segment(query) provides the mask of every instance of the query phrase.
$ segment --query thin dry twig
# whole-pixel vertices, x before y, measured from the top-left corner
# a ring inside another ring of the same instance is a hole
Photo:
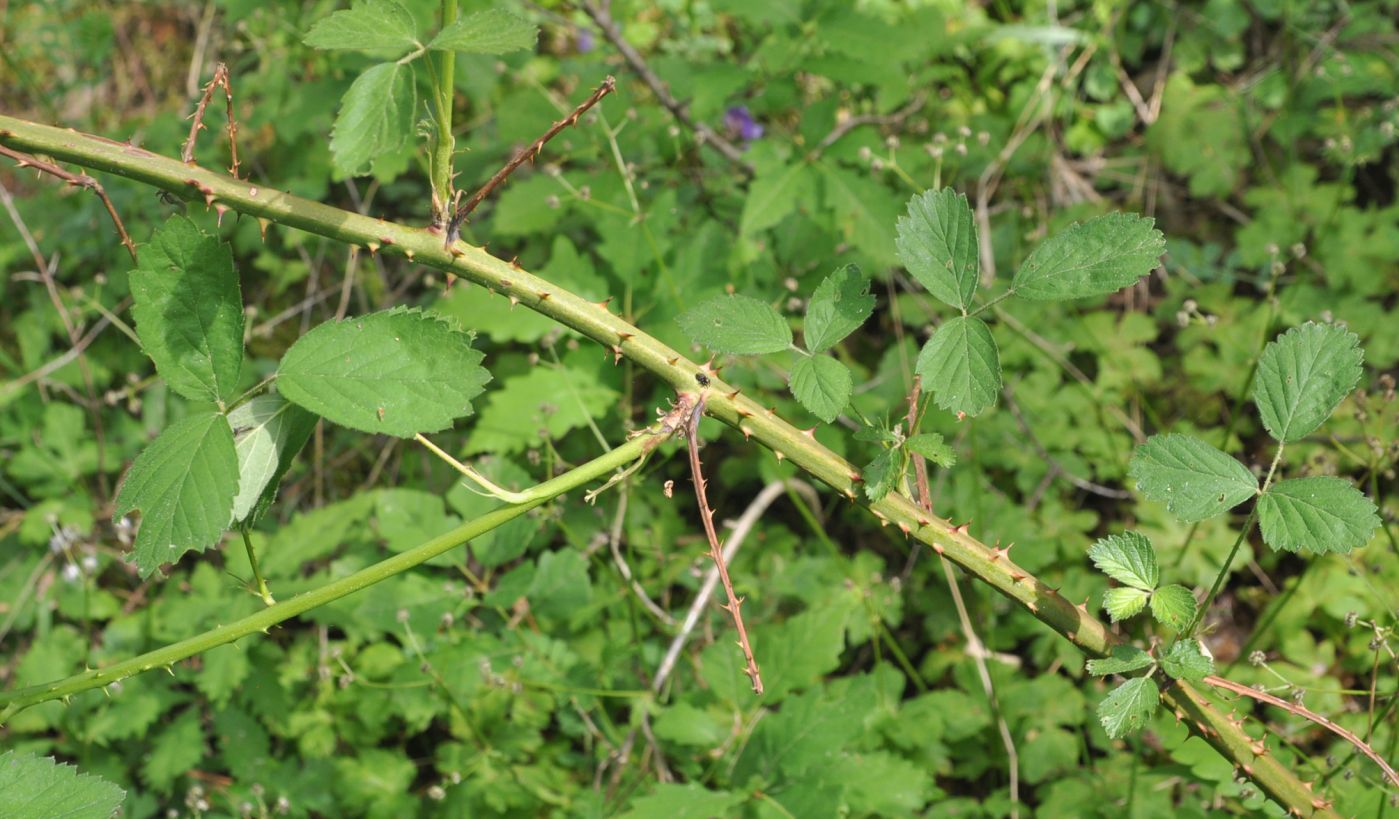
[[[808,155],[808,159],[814,161],[828,148],[856,128],[868,125],[887,126],[898,126],[923,107],[927,100],[926,94],[918,93],[906,106],[890,114],[884,115],[861,115],[849,116],[837,123],[827,135],[820,140],[815,149]]]
[[[661,104],[688,128],[697,134],[699,142],[711,145],[727,159],[747,174],[753,174],[753,168],[743,157],[740,149],[705,123],[696,121],[690,116],[686,105],[673,97],[664,83],[651,69],[639,52],[627,42],[607,9],[590,0],[581,0],[579,7],[599,28],[604,36],[621,54],[631,68],[651,90]]]
[[[14,159],[19,167],[32,167],[40,171],[62,179],[72,186],[84,188],[93,192],[100,198],[112,219],[121,241],[128,251],[133,261],[137,261],[136,249],[115,208],[102,185],[94,178],[83,173],[73,173],[58,165],[0,145],[0,154]]]
[[[703,476],[698,447],[698,427],[704,411],[705,400],[702,394],[697,400],[690,416],[687,432],[690,466],[701,518],[714,562],[727,596],[727,605],[721,606],[731,614],[739,638],[738,642],[746,661],[745,673],[749,676],[754,694],[762,695],[764,688],[740,611],[743,601],[734,591],[713,522],[714,513],[707,501],[705,488],[706,482]]]
[[[230,75],[226,65],[221,62],[217,66],[211,80],[205,85],[202,97],[191,117],[192,123],[189,134],[183,146],[181,160],[188,164],[194,164],[194,150],[198,132],[206,127],[203,122],[204,114],[211,100],[216,87],[223,87],[226,100],[226,128],[230,142],[231,165],[228,172],[235,178],[239,177],[238,171],[240,164],[237,151],[236,138],[238,127],[235,115]]]
[[[528,146],[517,152],[512,158],[469,198],[456,208],[447,226],[446,235],[446,246],[450,247],[458,239],[460,227],[471,212],[521,165],[527,161],[537,159],[544,145],[565,128],[575,125],[580,117],[607,95],[615,91],[616,79],[608,75],[595,91],[566,117],[553,123],[551,127]]]

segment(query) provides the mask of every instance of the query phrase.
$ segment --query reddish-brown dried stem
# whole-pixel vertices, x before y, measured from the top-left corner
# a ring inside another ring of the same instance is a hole
[[[135,246],[125,228],[113,204],[100,183],[92,177],[82,173],[73,173],[57,165],[0,145],[0,155],[5,155],[15,160],[19,167],[32,167],[40,171],[62,179],[72,186],[84,188],[93,192],[100,198],[111,218],[122,242],[134,262],[138,260]]]
[[[750,679],[754,693],[760,695],[764,691],[759,671],[740,611],[743,600],[738,598],[733,588],[713,522],[714,514],[707,501],[704,479],[698,449],[698,427],[704,412],[705,400],[701,394],[692,410],[687,431],[689,458],[700,515],[709,545],[711,557],[715,564],[727,597],[726,608],[732,616],[746,664],[745,672]]]
[[[225,63],[219,63],[211,80],[205,85],[203,95],[191,117],[193,121],[189,134],[182,148],[182,161],[188,164],[194,164],[194,149],[198,131],[204,128],[203,119],[206,109],[212,98],[215,88],[222,87],[226,97],[226,127],[230,142],[231,164],[228,171],[234,178],[238,178],[239,162],[236,143],[238,127],[235,116],[230,76]]]

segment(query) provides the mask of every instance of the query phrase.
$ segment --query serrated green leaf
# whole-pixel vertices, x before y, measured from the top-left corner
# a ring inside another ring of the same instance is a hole
[[[846,265],[828,276],[813,294],[806,308],[803,335],[807,349],[814,354],[828,349],[857,329],[870,317],[877,299],[869,292],[870,282],[855,265]]]
[[[973,416],[995,404],[1002,385],[998,349],[989,327],[979,319],[960,316],[943,322],[920,351],[916,369],[925,387],[931,391],[938,406],[949,411]]]
[[[418,46],[416,24],[411,13],[395,0],[357,0],[350,9],[335,12],[317,21],[302,40],[307,45],[319,49],[358,50],[383,59],[395,59],[403,56]]]
[[[151,742],[151,749],[145,753],[140,763],[142,779],[154,790],[161,793],[168,793],[178,777],[199,765],[206,751],[205,739],[199,707],[189,707],[166,725]]]
[[[1034,300],[1062,300],[1083,298],[1111,293],[1132,284],[1155,269],[1165,248],[1164,236],[1153,227],[1154,220],[1127,213],[1112,213],[1079,223],[1041,243],[1016,273],[1011,288],[1020,296]]]
[[[121,486],[115,502],[114,521],[135,510],[141,510],[141,525],[134,544],[134,557],[142,578],[150,575],[164,563],[173,563],[189,550],[203,550],[216,543],[230,521],[239,478],[233,434],[224,416],[212,411],[192,414],[163,431],[134,461]]]
[[[1287,442],[1299,440],[1319,427],[1359,382],[1364,353],[1359,347],[1359,337],[1338,326],[1309,323],[1291,329],[1268,344],[1259,360],[1253,395],[1265,427],[1276,440]]]
[[[451,50],[464,53],[497,55],[534,47],[538,35],[538,27],[526,20],[500,9],[492,9],[459,18],[436,35],[428,45],[431,50]]]
[[[75,767],[57,762],[51,758],[8,751],[0,755],[0,797],[4,803],[4,815],[12,819],[109,819],[116,814],[126,796],[123,789],[94,775],[80,773]]]
[[[1197,682],[1214,673],[1213,661],[1199,641],[1191,640],[1183,640],[1175,643],[1162,655],[1161,665],[1164,671],[1174,679],[1181,679],[1192,682]]]
[[[979,240],[974,217],[966,197],[948,187],[938,191],[930,190],[910,198],[906,215],[898,218],[896,248],[901,262],[911,275],[934,297],[965,312],[971,306],[980,271]]]
[[[232,521],[236,523],[248,519],[263,500],[269,501],[276,493],[277,485],[314,429],[316,417],[272,392],[254,398],[232,410],[226,418],[234,433],[239,473],[239,489],[234,501]]]
[[[787,320],[770,305],[757,299],[741,295],[722,295],[710,299],[683,313],[677,319],[682,331],[694,342],[715,352],[745,355],[773,353],[788,349],[792,344],[793,336]]]
[[[896,467],[901,463],[899,450],[884,450],[862,470],[862,479],[866,496],[872,502],[877,502],[885,497],[899,479],[901,470]]]
[[[412,135],[414,110],[416,106],[416,91],[410,66],[389,62],[370,67],[355,80],[342,99],[341,106],[333,127],[330,145],[336,172],[341,176],[353,176],[364,172],[373,160],[380,156],[399,150]]]
[[[1171,584],[1158,589],[1151,595],[1150,606],[1153,617],[1161,624],[1180,633],[1189,626],[1196,615],[1198,604],[1192,592],[1183,586],[1175,584]]]
[[[933,433],[924,433],[909,437],[903,446],[910,451],[926,458],[942,468],[950,468],[956,464],[957,460],[956,454],[946,442],[941,434]]]
[[[1134,531],[1127,531],[1120,534],[1106,536],[1095,542],[1090,548],[1088,553],[1095,566],[1106,575],[1122,584],[1145,591],[1154,590],[1159,580],[1158,566],[1154,548],[1146,537]]]
[[[1337,477],[1316,476],[1281,481],[1271,486],[1259,501],[1259,520],[1264,541],[1275,550],[1299,551],[1304,550],[1317,554],[1332,552],[1345,553],[1368,543],[1380,523],[1374,502],[1348,482]]]
[[[1120,739],[1142,728],[1154,713],[1159,704],[1160,693],[1157,684],[1150,677],[1141,677],[1128,680],[1108,694],[1100,704],[1097,711],[1099,719],[1109,737],[1113,739]]]
[[[188,399],[215,402],[229,398],[235,392],[243,357],[244,312],[239,283],[229,246],[207,234],[183,216],[173,216],[155,231],[151,242],[140,250],[138,268],[131,273],[132,310],[142,347],[170,388]]]
[[[572,430],[587,425],[590,419],[599,419],[618,402],[618,393],[601,382],[593,371],[583,369],[580,359],[587,358],[589,363],[596,362],[594,357],[581,355],[581,351],[573,356],[566,356],[560,368],[536,367],[526,373],[509,377],[493,390],[479,417],[473,424],[467,441],[466,454],[490,453],[506,454],[541,445],[545,439],[556,440]]]
[[[631,804],[631,808],[618,819],[706,819],[710,817],[730,815],[749,798],[746,794],[726,791],[713,791],[693,782],[682,785],[668,783],[656,785],[650,794],[635,798]]]
[[[455,419],[472,413],[471,400],[481,393],[491,376],[480,364],[484,355],[471,346],[472,337],[438,316],[415,309],[396,308],[353,319],[322,324],[298,340],[283,357],[278,372],[278,390],[285,398],[337,424],[365,432],[387,434],[405,438],[450,427]]]
[[[1087,666],[1089,673],[1095,676],[1106,676],[1112,674],[1122,674],[1149,667],[1154,661],[1148,653],[1134,646],[1121,645],[1113,647],[1110,658],[1089,660]]]
[[[1153,436],[1134,451],[1129,468],[1129,475],[1136,480],[1138,489],[1149,499],[1166,503],[1168,509],[1180,520],[1190,522],[1202,520],[1224,512],[1256,494],[1258,481],[1239,461],[1205,442],[1188,435],[1169,434]]]
[[[1150,593],[1131,587],[1118,587],[1110,589],[1104,593],[1104,607],[1113,622],[1117,622],[1134,616],[1142,611],[1145,607]]]
[[[827,423],[832,423],[848,403],[853,390],[853,381],[849,370],[833,357],[823,355],[801,356],[790,372],[789,386],[794,397],[810,412]]]
[[[808,164],[799,162],[788,166],[775,168],[773,172],[761,171],[754,177],[745,200],[740,222],[740,234],[747,238],[776,225],[794,211],[803,199],[810,199],[815,177]]]

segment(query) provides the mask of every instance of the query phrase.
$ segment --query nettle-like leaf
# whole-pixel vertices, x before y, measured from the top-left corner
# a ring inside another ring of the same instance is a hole
[[[1150,596],[1149,592],[1131,587],[1115,587],[1107,590],[1104,594],[1103,604],[1112,621],[1116,622],[1130,618],[1140,613],[1145,607]]]
[[[1193,522],[1209,518],[1233,507],[1257,493],[1257,480],[1239,461],[1205,442],[1184,434],[1154,435],[1135,450],[1129,468],[1129,475],[1137,481],[1138,488],[1148,499],[1165,502],[1169,510],[1182,521]]]
[[[1132,284],[1155,269],[1165,248],[1164,236],[1154,226],[1154,220],[1127,213],[1112,213],[1073,225],[1066,230],[1047,239],[1038,246],[1013,277],[1012,288],[1017,295],[1034,300],[1068,300],[1108,294]]]
[[[1151,666],[1155,661],[1148,653],[1137,647],[1128,645],[1113,646],[1109,658],[1089,660],[1087,666],[1089,673],[1095,676],[1105,676],[1113,674],[1123,674]]]
[[[1308,323],[1291,329],[1268,344],[1259,360],[1253,395],[1265,428],[1277,441],[1288,442],[1299,440],[1320,426],[1359,382],[1364,354],[1357,336],[1338,326]]]
[[[352,50],[365,52],[380,58],[395,59],[405,55],[418,46],[416,24],[410,11],[394,0],[357,0],[350,9],[335,12],[317,21],[302,40],[306,45],[323,50]]]
[[[141,249],[139,267],[129,275],[136,329],[142,347],[172,391],[192,400],[219,402],[231,397],[236,389],[243,358],[244,315],[240,287],[229,246],[201,230],[184,216],[173,216],[155,232],[150,243]]]
[[[879,502],[892,490],[902,473],[902,453],[898,450],[884,450],[862,470],[862,478],[866,495],[871,502]]]
[[[1369,542],[1380,523],[1375,503],[1344,479],[1326,476],[1314,476],[1281,481],[1269,487],[1259,501],[1259,520],[1264,541],[1275,550],[1346,553]]]
[[[498,55],[534,47],[538,36],[538,28],[528,21],[500,9],[492,9],[459,18],[441,31],[429,42],[428,48],[436,50],[451,50],[463,53]]]
[[[830,274],[815,291],[807,305],[803,333],[807,349],[813,353],[823,352],[836,344],[862,325],[872,313],[877,299],[869,292],[871,284],[856,265],[847,265]]]
[[[811,413],[827,423],[831,423],[846,407],[853,391],[853,381],[850,371],[841,363],[832,357],[824,355],[801,356],[790,372],[789,385],[793,395]]]
[[[682,330],[692,341],[718,353],[749,355],[779,352],[792,346],[793,336],[787,320],[772,306],[755,298],[741,295],[722,295],[710,299],[683,313],[676,319]]]
[[[911,275],[936,298],[965,312],[970,307],[979,279],[979,241],[974,217],[966,197],[949,188],[938,191],[930,190],[909,199],[907,215],[898,218],[896,248],[901,262]]]
[[[1162,655],[1161,665],[1163,670],[1174,679],[1197,682],[1214,673],[1213,659],[1207,654],[1202,644],[1195,640],[1183,640],[1175,643]]]
[[[0,756],[0,790],[4,803],[6,816],[22,819],[49,819],[54,816],[69,819],[108,819],[116,814],[125,799],[125,791],[120,787],[97,776],[81,773],[75,767],[29,753],[8,751]]]
[[[957,460],[956,454],[946,442],[941,434],[935,433],[922,433],[908,438],[904,445],[905,449],[924,457],[943,468],[950,468],[956,464]]]
[[[1002,386],[998,349],[989,327],[981,319],[959,316],[943,322],[921,350],[916,368],[925,386],[931,391],[938,406],[949,411],[973,416],[995,404]]]
[[[1109,737],[1113,739],[1120,739],[1142,728],[1154,713],[1159,704],[1160,693],[1157,684],[1149,677],[1140,677],[1128,680],[1108,694],[1100,704],[1097,711],[1100,721]]]
[[[239,473],[239,489],[233,505],[232,522],[237,523],[255,517],[255,511],[265,508],[275,496],[279,482],[314,429],[317,418],[274,392],[255,397],[229,412],[227,420],[234,433]]]
[[[232,431],[224,415],[211,411],[192,414],[163,431],[134,461],[121,486],[115,502],[114,521],[135,510],[141,510],[141,525],[134,544],[134,558],[142,576],[148,576],[163,564],[176,562],[186,551],[206,549],[217,542],[232,518],[233,502],[239,486],[238,460]]]
[[[471,346],[472,336],[440,316],[415,309],[396,308],[353,319],[323,323],[298,340],[283,357],[278,372],[278,390],[285,398],[337,424],[364,432],[387,434],[405,438],[450,427],[454,420],[472,413],[471,400],[481,393],[491,376],[481,365],[483,354]]]
[[[351,176],[363,173],[376,158],[401,149],[411,136],[416,99],[416,91],[411,67],[393,62],[385,62],[369,68],[356,79],[344,96],[332,130],[330,146],[336,172],[342,176]]]
[[[1184,631],[1191,623],[1196,615],[1198,604],[1192,592],[1184,586],[1174,584],[1160,587],[1152,593],[1150,601],[1152,616],[1161,624],[1179,633]]]
[[[1159,579],[1159,571],[1154,548],[1146,537],[1136,532],[1128,531],[1120,534],[1107,536],[1096,541],[1090,548],[1088,554],[1096,567],[1111,578],[1129,587],[1148,592],[1155,589]]]

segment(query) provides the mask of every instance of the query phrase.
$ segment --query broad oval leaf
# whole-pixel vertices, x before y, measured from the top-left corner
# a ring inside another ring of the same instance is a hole
[[[1166,503],[1168,509],[1180,520],[1190,522],[1202,520],[1224,512],[1256,494],[1258,481],[1239,461],[1205,442],[1191,436],[1180,434],[1154,435],[1134,451],[1128,473],[1137,482],[1138,489],[1149,499]]]
[[[1309,322],[1286,332],[1268,344],[1259,360],[1253,395],[1265,428],[1277,441],[1288,442],[1299,440],[1319,427],[1360,381],[1364,354],[1356,335],[1340,327]]]
[[[155,231],[151,242],[140,250],[138,267],[129,275],[136,329],[142,347],[172,391],[192,400],[219,402],[234,395],[243,359],[244,314],[239,282],[228,245],[201,230],[184,216],[173,216]]]
[[[811,413],[827,423],[832,423],[848,403],[853,390],[853,383],[850,371],[836,359],[823,355],[801,356],[791,371],[789,385],[793,395]]]
[[[1137,647],[1128,645],[1113,646],[1109,658],[1088,660],[1087,667],[1088,672],[1095,676],[1106,676],[1112,674],[1122,674],[1149,667],[1154,661],[1148,653]]]
[[[1157,684],[1149,677],[1140,677],[1128,680],[1108,694],[1100,704],[1097,711],[1099,719],[1109,737],[1113,739],[1120,739],[1142,728],[1154,713],[1159,703],[1160,693]]]
[[[1196,640],[1181,640],[1173,644],[1162,656],[1161,667],[1171,678],[1197,682],[1214,672],[1213,658],[1207,653],[1202,643]]]
[[[448,428],[454,420],[472,413],[471,403],[491,377],[480,364],[484,355],[471,347],[472,337],[441,317],[415,309],[395,308],[358,318],[319,325],[296,342],[283,357],[278,372],[278,390],[285,398],[337,424],[365,432],[407,437]]]
[[[1138,532],[1127,531],[1120,534],[1110,535],[1100,539],[1091,546],[1088,554],[1097,569],[1119,583],[1145,591],[1155,590],[1159,577],[1159,571],[1154,548],[1146,537]]]
[[[459,18],[436,35],[428,45],[431,50],[450,50],[465,53],[498,55],[534,47],[538,35],[538,28],[528,21],[508,12],[497,9],[491,9]]]
[[[5,815],[17,818],[44,819],[55,817],[70,819],[106,819],[116,815],[125,797],[125,790],[97,776],[78,772],[78,768],[58,762],[50,757],[39,757],[30,752],[20,753],[12,750],[0,755],[0,794],[4,795]]]
[[[1183,586],[1175,584],[1171,584],[1158,589],[1151,595],[1150,606],[1153,617],[1161,624],[1179,633],[1184,631],[1191,623],[1196,615],[1198,604],[1192,592]]]
[[[222,413],[207,411],[191,415],[164,430],[134,461],[121,486],[115,502],[114,521],[139,508],[142,520],[134,545],[134,559],[142,577],[149,576],[163,564],[176,562],[187,550],[203,550],[217,543],[230,521],[239,478],[233,433]]]
[[[896,247],[900,260],[911,275],[936,298],[965,312],[970,307],[979,278],[980,264],[978,235],[973,214],[966,197],[948,187],[938,191],[930,190],[910,198],[906,215],[898,218]]]
[[[332,131],[330,146],[336,172],[341,176],[352,176],[365,172],[372,161],[380,156],[400,149],[411,136],[416,94],[411,67],[391,62],[371,66],[356,79],[343,97]]]
[[[256,511],[269,505],[276,492],[278,483],[314,429],[316,417],[273,392],[252,398],[228,413],[227,420],[234,433],[239,473],[239,490],[233,505],[232,521],[236,523],[254,518]]]
[[[998,349],[989,327],[979,319],[961,316],[943,322],[924,346],[919,356],[916,369],[924,384],[931,391],[938,406],[949,411],[973,416],[995,404],[1002,385]]]
[[[870,292],[870,282],[853,263],[838,269],[826,278],[813,294],[806,308],[803,336],[807,349],[813,353],[823,352],[842,340],[866,321],[874,310],[876,299]]]
[[[394,0],[356,0],[351,9],[337,11],[317,21],[305,35],[303,43],[318,49],[337,49],[362,51],[381,58],[392,59],[402,57],[418,45],[416,24],[410,11]]]
[[[788,321],[770,305],[757,299],[741,295],[721,295],[710,299],[683,313],[676,319],[682,330],[694,342],[718,353],[747,355],[773,353],[788,349],[792,345],[793,337]]]
[[[1346,553],[1368,543],[1380,523],[1374,502],[1340,477],[1314,476],[1281,481],[1271,486],[1260,498],[1259,517],[1263,539],[1270,547],[1294,552],[1304,550],[1318,554],[1330,552]]]
[[[1083,298],[1111,293],[1135,282],[1155,269],[1165,248],[1164,236],[1153,227],[1154,220],[1127,213],[1112,213],[1074,225],[1042,242],[1016,273],[1012,282],[1013,291],[1022,297],[1034,300],[1062,300]]]

